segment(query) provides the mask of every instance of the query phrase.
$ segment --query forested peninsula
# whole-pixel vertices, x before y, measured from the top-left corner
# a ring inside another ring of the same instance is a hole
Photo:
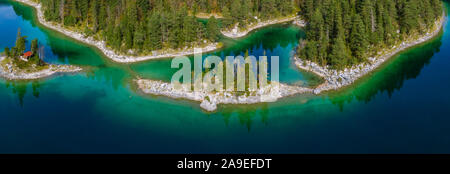
[[[314,93],[318,94],[324,91],[335,90],[352,84],[357,80],[373,71],[389,59],[407,48],[426,42],[439,34],[446,20],[442,0],[379,0],[375,1],[367,0],[352,0],[348,1],[326,0],[305,0],[302,4],[302,13],[309,23],[306,29],[307,36],[305,40],[301,40],[297,50],[296,65],[300,68],[314,73],[324,78],[326,82],[314,89]]]
[[[107,56],[118,62],[133,62],[156,58],[171,57],[193,54],[192,47],[203,48],[204,52],[212,51],[222,46],[218,41],[221,36],[221,31],[227,31],[236,27],[245,31],[249,24],[261,23],[287,16],[296,16],[300,1],[268,0],[233,0],[229,1],[213,0],[113,0],[16,0],[33,6],[38,9],[38,14],[40,22],[51,28],[100,48]],[[199,20],[195,14],[211,14],[208,20]],[[220,15],[220,20],[214,17]]]
[[[301,13],[303,17],[309,24],[306,28],[306,40],[301,39],[298,54],[302,59],[314,62],[322,66],[328,66],[332,69],[342,70],[355,65],[368,62],[368,58],[378,55],[380,51],[387,48],[391,48],[413,37],[418,37],[427,33],[443,15],[443,3],[439,0],[331,0],[304,0],[301,4]]]

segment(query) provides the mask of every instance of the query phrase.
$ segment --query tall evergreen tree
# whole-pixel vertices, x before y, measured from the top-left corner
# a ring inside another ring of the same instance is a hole
[[[31,51],[35,56],[38,52],[38,41],[39,40],[36,39],[32,40],[31,45]]]
[[[218,23],[215,17],[213,16],[211,16],[208,21],[207,26],[207,31],[208,39],[212,41],[217,41],[219,38],[220,32],[218,28]]]
[[[4,55],[7,57],[10,57],[10,51],[9,47],[5,47],[4,51]]]
[[[16,42],[16,46],[15,48],[16,54],[14,55],[20,55],[25,52],[26,46],[26,40],[25,38],[27,37],[21,36],[21,34],[20,27],[18,30]]]
[[[368,46],[368,42],[366,32],[366,28],[360,16],[361,15],[356,14],[353,19],[353,24],[351,34],[349,40],[350,38],[350,47],[353,52],[353,55],[356,59],[357,63],[363,62],[365,57],[367,48]],[[353,62],[355,61],[354,59]]]

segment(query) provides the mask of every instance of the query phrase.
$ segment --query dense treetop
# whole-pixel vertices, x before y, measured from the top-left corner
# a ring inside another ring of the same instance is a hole
[[[443,6],[441,0],[303,0],[301,3],[301,11],[303,16],[309,23],[306,29],[307,37],[305,41],[301,41],[299,52],[301,57],[318,63],[322,65],[329,65],[333,68],[337,69],[341,69],[347,66],[365,62],[368,57],[373,55],[383,48],[392,47],[396,42],[404,40],[408,36],[422,34],[428,30],[443,13]]]

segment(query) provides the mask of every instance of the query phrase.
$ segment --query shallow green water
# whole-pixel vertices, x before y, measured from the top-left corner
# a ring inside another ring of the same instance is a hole
[[[239,106],[233,105],[220,106],[216,113],[210,114],[203,112],[195,102],[142,95],[132,87],[131,81],[136,75],[167,81],[175,70],[169,70],[170,59],[123,65],[111,62],[95,50],[36,24],[31,8],[7,1],[0,0],[0,29],[1,47],[12,46],[19,26],[25,36],[39,39],[46,47],[46,61],[83,66],[90,70],[80,74],[59,76],[31,82],[11,82],[0,80],[0,153],[218,153],[382,153],[450,153],[449,107],[450,97],[447,91],[450,86],[449,38],[447,25],[439,38],[410,50],[400,55],[371,76],[362,80],[356,85],[341,91],[320,96],[302,95],[283,99],[275,103]],[[247,50],[254,55],[280,56],[281,81],[292,84],[310,83],[312,77],[297,70],[290,60],[290,56],[303,32],[289,25],[276,25],[253,33],[248,37],[241,40],[224,40],[226,48],[212,54],[221,56],[243,54]]]

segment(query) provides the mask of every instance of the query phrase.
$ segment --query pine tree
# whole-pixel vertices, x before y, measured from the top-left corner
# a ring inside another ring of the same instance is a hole
[[[304,14],[307,20],[313,19],[312,18],[315,11],[314,4],[314,0],[305,0],[303,6],[303,8],[302,8],[304,12]]]
[[[98,28],[98,4],[97,2],[99,1],[90,1],[90,7],[89,12],[88,23],[90,23],[92,25],[94,33],[95,32],[97,32]]]
[[[4,51],[4,55],[7,57],[10,57],[10,51],[9,47],[5,47]]]
[[[443,13],[443,6],[441,0],[431,0],[431,6],[433,10],[434,8],[434,17],[435,19],[442,15]]]
[[[351,57],[349,53],[348,49],[342,36],[336,38],[333,45],[332,45],[330,57],[330,64],[336,69],[342,69],[348,64],[347,61],[349,61]]]
[[[317,43],[318,42],[314,41],[311,40],[307,42],[304,50],[304,54],[307,60],[314,61],[316,61],[317,55]]]
[[[324,20],[323,19],[322,13],[317,9],[310,21],[310,23],[307,27],[307,38],[311,40],[316,40],[316,41],[321,39],[320,36],[320,32],[323,31]]]
[[[243,19],[242,16],[240,5],[241,5],[241,0],[232,0],[231,10],[231,14],[233,21],[232,19],[232,23],[240,22]]]
[[[223,28],[228,28],[232,23],[233,22],[232,19],[230,12],[227,6],[224,6],[222,10],[222,14],[224,18],[222,20],[222,25],[225,27]]]
[[[20,54],[20,52],[19,54],[16,48],[17,47],[12,47],[10,51],[10,57],[14,58],[15,60]]]
[[[368,44],[366,33],[366,28],[359,14],[355,14],[353,21],[353,24],[350,38],[350,47],[353,53],[353,55],[356,59],[356,62],[352,60],[352,63],[359,63],[364,61]]]
[[[151,49],[155,50],[160,49],[162,48],[161,39],[162,41],[161,26],[158,14],[155,13],[151,15],[151,16],[148,23],[147,35],[148,41],[146,45]]]
[[[110,3],[108,2],[110,1],[106,2],[106,0],[101,0],[99,5],[98,16],[98,26],[99,30],[102,30],[106,28],[107,23],[108,19],[107,14],[107,3]]]
[[[31,46],[31,51],[35,56],[37,54],[38,48],[38,41],[39,40],[35,39],[33,41],[32,39]]]
[[[351,57],[349,49],[346,44],[345,39],[345,30],[343,26],[343,21],[341,13],[342,13],[339,2],[338,4],[335,4],[337,8],[336,10],[335,17],[335,36],[336,36],[331,47],[331,52],[329,56],[329,59],[330,65],[336,69],[342,69],[347,65],[347,61],[349,61]],[[325,61],[322,65],[326,65]]]
[[[79,0],[79,5],[78,5],[81,17],[83,19],[87,18],[89,10],[89,0]]]
[[[142,51],[143,45],[144,45],[145,37],[145,32],[143,24],[139,24],[137,29],[135,31],[134,36],[133,40],[134,38],[133,47],[134,49],[139,52]]]
[[[398,28],[396,24],[395,26],[398,16],[396,6],[394,1],[389,0],[385,0],[386,11],[383,15],[384,25],[385,34],[384,35],[384,40],[387,45],[392,45],[398,36],[397,32]]]
[[[195,22],[195,18],[190,16],[185,16],[183,22],[183,30],[184,40],[186,43],[190,43],[194,42],[196,38],[195,37],[195,31],[194,27]]]
[[[403,8],[402,7],[401,16],[401,21],[402,33],[407,34],[411,33],[412,31],[418,27],[418,17],[417,2],[419,1],[413,0],[409,0],[407,1],[406,1]]]
[[[14,55],[20,55],[25,52],[26,46],[26,39],[25,39],[26,37],[21,36],[21,34],[20,27],[18,30],[16,42],[16,46],[15,48],[16,54]]]
[[[385,34],[384,23],[383,18],[384,18],[383,14],[387,13],[384,9],[384,4],[383,6],[382,1],[377,1],[376,4],[376,19],[375,32],[371,35],[373,36],[372,43],[373,44],[378,46],[379,45],[384,42],[384,32]]]
[[[207,31],[208,39],[211,41],[217,41],[219,39],[219,35],[220,33],[218,27],[218,23],[215,17],[213,16],[211,16],[208,21],[207,26]]]

